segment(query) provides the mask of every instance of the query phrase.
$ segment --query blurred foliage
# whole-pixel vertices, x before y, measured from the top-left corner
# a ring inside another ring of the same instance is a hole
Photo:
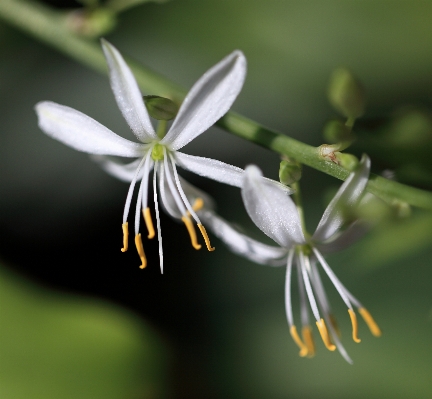
[[[166,370],[166,359],[161,342],[152,330],[136,318],[113,306],[102,302],[59,293],[50,292],[28,282],[1,268],[0,278],[0,397],[4,399],[33,398],[59,398],[63,399],[108,398],[129,399],[159,398],[163,396]]]

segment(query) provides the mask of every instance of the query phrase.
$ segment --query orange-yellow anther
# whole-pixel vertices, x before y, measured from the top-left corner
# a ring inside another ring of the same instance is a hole
[[[204,226],[201,224],[199,224],[197,225],[205,241],[206,246],[209,252],[210,251],[214,251],[215,249],[215,247],[212,247],[208,236]]]
[[[147,262],[143,246],[141,236],[141,234],[137,234],[135,237],[135,242],[136,248],[141,260],[141,263],[140,268],[143,269],[147,266]]]
[[[299,355],[302,357],[303,357],[307,356],[308,352],[308,348],[305,343],[304,344],[297,332],[296,326],[292,325],[294,326],[291,326],[290,331],[292,337],[294,341],[300,349]]]
[[[328,350],[333,351],[337,348],[336,347],[331,341],[328,332],[327,328],[323,319],[320,319],[320,321],[317,321],[316,324],[317,326],[324,344]]]
[[[341,338],[341,332],[338,325],[337,321],[334,315],[333,314],[329,314],[329,320],[331,325],[335,331],[339,338],[340,336]]]
[[[379,327],[374,320],[368,311],[364,308],[359,308],[358,310],[361,315],[368,326],[372,334],[377,337],[381,336],[382,333]]]
[[[312,330],[310,326],[303,326],[302,330],[302,334],[303,340],[307,348],[307,356],[312,358],[315,354],[315,346],[312,334]]]
[[[351,309],[348,309],[348,312],[351,320],[352,326],[352,336],[353,340],[357,343],[360,343],[361,341],[362,340],[358,338],[358,325],[356,316],[355,312]]]
[[[184,223],[187,229],[190,236],[192,246],[197,250],[199,250],[201,247],[197,240],[197,236],[195,230],[195,229],[191,220],[188,216],[183,216],[181,219]]]
[[[204,202],[201,198],[197,198],[194,203],[192,207],[192,208],[195,212],[198,211],[203,208],[204,204]]]
[[[155,232],[151,217],[150,208],[146,207],[148,208],[142,210],[144,219],[148,232],[148,239],[152,239],[155,235]]]
[[[128,222],[122,224],[123,236],[123,247],[121,250],[122,252],[126,252],[128,248]]]

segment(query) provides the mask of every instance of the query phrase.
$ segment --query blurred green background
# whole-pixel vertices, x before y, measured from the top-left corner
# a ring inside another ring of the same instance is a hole
[[[104,174],[88,157],[46,137],[38,128],[33,108],[37,101],[50,100],[79,109],[125,137],[132,138],[110,91],[108,80],[0,21],[0,257],[3,270],[0,275],[0,399],[43,398],[366,398],[432,398],[432,329],[431,266],[432,217],[416,211],[410,220],[384,222],[362,241],[346,251],[328,258],[335,273],[371,312],[384,332],[379,340],[370,335],[363,323],[360,327],[361,344],[352,343],[346,309],[334,291],[328,292],[341,326],[344,344],[355,363],[351,367],[336,353],[329,353],[319,341],[315,359],[302,359],[290,337],[284,311],[284,271],[253,264],[229,253],[214,237],[211,242],[218,248],[214,253],[194,252],[182,227],[163,214],[162,223],[166,261],[163,277],[158,272],[157,243],[148,243],[149,267],[142,272],[135,251],[121,254],[121,219],[128,186]],[[116,30],[105,36],[124,53],[189,88],[202,73],[235,48],[243,50],[248,60],[248,74],[244,88],[232,109],[311,145],[322,145],[322,125],[335,114],[326,100],[327,81],[334,67],[349,66],[363,82],[369,96],[365,121],[386,118],[404,104],[430,110],[432,90],[432,3],[425,1],[379,1],[173,0],[163,4],[143,4],[120,14]],[[241,167],[256,162],[268,177],[277,178],[279,159],[276,154],[214,128],[184,148],[187,153],[215,158]],[[182,174],[217,200],[220,215],[243,225],[257,238],[265,239],[246,217],[238,190],[186,174]],[[308,226],[313,230],[326,204],[327,193],[341,183],[305,167],[302,188]],[[399,166],[400,159],[378,141],[360,139],[353,152],[371,152],[375,172]],[[432,187],[422,179],[422,187]]]

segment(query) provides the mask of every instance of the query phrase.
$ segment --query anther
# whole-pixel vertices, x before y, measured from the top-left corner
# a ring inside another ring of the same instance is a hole
[[[377,337],[381,336],[382,333],[379,327],[374,320],[368,311],[364,308],[359,308],[358,310],[361,315],[368,326],[372,334]]]
[[[201,224],[197,224],[198,227],[205,241],[206,246],[207,248],[210,252],[215,250],[215,247],[212,247],[208,236],[204,226]]]
[[[327,328],[323,319],[321,317],[320,321],[317,321],[316,324],[320,333],[322,339],[324,344],[328,350],[333,351],[337,348],[336,347],[331,341],[328,332]]]
[[[122,224],[123,236],[123,247],[121,250],[122,252],[126,252],[128,248],[128,222]]]
[[[140,268],[143,269],[147,266],[147,262],[143,246],[141,236],[141,234],[137,234],[135,237],[135,242],[136,248],[141,260],[141,263]]]
[[[142,210],[143,215],[144,219],[148,232],[148,239],[152,239],[155,235],[155,232],[151,217],[150,208],[146,207],[148,208]]]
[[[184,223],[187,229],[190,236],[192,246],[197,250],[201,249],[201,245],[198,243],[196,233],[193,224],[191,220],[188,216],[183,216],[181,219]]]
[[[303,342],[297,332],[296,325],[295,327],[294,325],[290,327],[290,332],[292,337],[294,341],[300,349],[299,356],[304,357],[308,355],[308,348],[306,344],[304,343]]]
[[[307,356],[312,358],[315,354],[315,346],[312,334],[312,330],[310,326],[306,325],[308,326],[303,326],[302,330],[302,334],[303,340],[307,347]]]
[[[351,309],[348,309],[348,312],[351,320],[352,326],[352,337],[354,341],[354,342],[359,343],[361,342],[361,339],[358,338],[358,325],[356,316],[355,312]]]
[[[192,207],[192,208],[195,212],[201,210],[203,208],[204,204],[204,202],[202,198],[196,198],[196,199]]]

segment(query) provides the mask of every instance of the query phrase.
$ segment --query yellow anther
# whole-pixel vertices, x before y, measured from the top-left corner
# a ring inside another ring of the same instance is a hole
[[[147,266],[147,262],[143,246],[141,236],[141,234],[137,234],[135,237],[135,243],[137,251],[140,257],[142,263],[140,266],[141,269],[143,269]]]
[[[305,343],[304,344],[297,332],[296,326],[292,325],[294,326],[291,326],[290,331],[292,337],[294,341],[300,349],[299,355],[302,357],[304,357],[308,355],[308,348]]]
[[[329,320],[331,325],[335,331],[339,338],[340,336],[341,338],[341,332],[338,325],[337,321],[334,315],[333,314],[329,314]]]
[[[327,328],[323,319],[321,317],[320,321],[317,321],[316,324],[317,326],[324,344],[328,350],[333,351],[337,348],[336,347],[331,341],[328,332]]]
[[[358,310],[361,315],[368,326],[372,334],[377,337],[381,336],[382,333],[379,327],[374,320],[368,311],[364,308],[359,308]]]
[[[202,198],[196,198],[196,199],[192,207],[192,208],[194,211],[198,211],[203,208],[204,204],[204,202]]]
[[[205,241],[206,246],[209,252],[210,251],[214,251],[215,249],[215,247],[212,247],[208,236],[204,226],[201,224],[199,224],[197,225]]]
[[[352,336],[353,340],[357,343],[360,343],[361,341],[362,340],[358,338],[358,325],[356,316],[355,312],[351,309],[348,309],[348,312],[351,320],[352,326]]]
[[[155,235],[155,232],[151,216],[150,210],[147,206],[147,208],[142,210],[144,219],[148,232],[148,239],[152,239]]]
[[[126,252],[128,248],[128,222],[122,224],[123,236],[123,247],[121,250],[122,252]]]
[[[192,222],[190,218],[187,216],[183,216],[181,219],[184,223],[187,229],[190,236],[192,246],[197,250],[199,250],[201,247],[197,240],[197,236]]]
[[[310,326],[303,326],[302,330],[302,334],[303,340],[307,348],[307,356],[312,358],[315,354],[315,346],[312,334],[312,330]]]

